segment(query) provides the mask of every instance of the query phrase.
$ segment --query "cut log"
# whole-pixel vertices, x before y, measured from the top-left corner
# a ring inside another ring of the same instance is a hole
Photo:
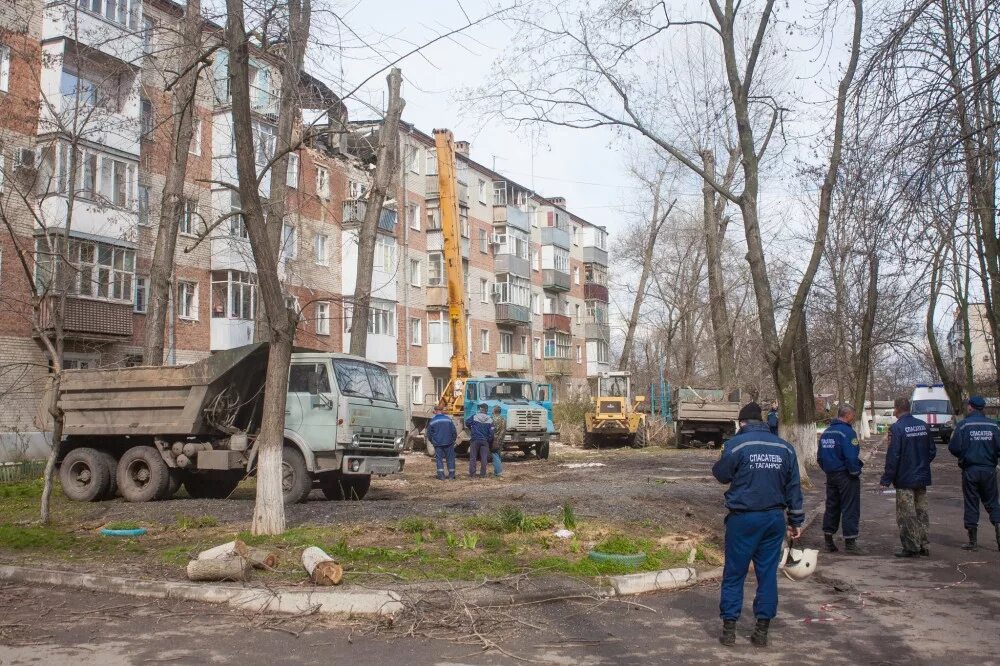
[[[187,566],[187,575],[190,581],[246,581],[249,577],[252,568],[248,560],[239,556],[230,556],[225,558],[207,559],[199,559],[190,561]]]
[[[314,546],[304,549],[302,556],[302,563],[305,569],[309,573],[311,581],[317,585],[327,586],[340,584],[343,577],[343,568],[320,548]]]
[[[174,456],[181,455],[184,451],[185,442],[180,441],[175,441],[171,446],[171,451]]]
[[[181,454],[177,456],[175,461],[178,468],[186,468],[190,466],[191,462],[189,456]]]
[[[273,569],[279,564],[279,556],[277,552],[261,548],[250,548],[246,556],[246,558],[254,568],[261,569]]]
[[[249,551],[248,546],[243,542],[239,540],[228,542],[201,552],[196,559],[201,560],[210,560],[237,556],[245,558]]]

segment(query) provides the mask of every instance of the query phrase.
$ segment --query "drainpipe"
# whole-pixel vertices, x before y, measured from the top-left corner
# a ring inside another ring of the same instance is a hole
[[[397,272],[402,274],[404,315],[402,325],[402,332],[404,341],[403,386],[408,397],[403,408],[404,414],[404,423],[408,429],[411,420],[411,410],[412,402],[410,376],[410,349],[411,343],[409,339],[409,294],[411,286],[409,282],[409,250],[408,246],[409,232],[409,226],[406,218],[408,211],[408,204],[406,184],[407,170],[406,161],[403,151],[405,145],[397,135],[400,172],[400,193],[397,198],[399,211],[398,218],[401,222],[403,229],[403,249],[401,263],[402,270]],[[408,135],[412,137],[412,125],[408,130]]]

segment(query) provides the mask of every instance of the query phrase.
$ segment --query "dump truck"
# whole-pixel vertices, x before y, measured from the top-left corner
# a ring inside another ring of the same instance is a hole
[[[534,385],[530,380],[504,377],[483,377],[465,379],[459,414],[452,416],[458,430],[457,451],[464,453],[469,446],[469,434],[463,423],[478,411],[479,404],[486,403],[488,412],[492,418],[494,408],[499,406],[507,425],[502,450],[519,450],[526,454],[532,454],[541,459],[548,459],[550,441],[559,435],[554,426],[551,384]],[[413,448],[424,446],[428,456],[434,456],[433,444],[426,440],[424,433],[432,414],[428,411],[414,412],[412,416],[414,431],[411,435]]]
[[[616,443],[625,443],[634,448],[644,448],[648,443],[646,428],[646,414],[639,409],[645,401],[645,396],[636,396],[633,402],[631,387],[631,373],[627,371],[602,372],[598,377],[598,388],[597,395],[592,402],[592,408],[584,416],[584,446],[589,447],[598,447]]]
[[[268,350],[266,342],[215,353],[202,361],[182,366],[73,370],[63,372],[57,387],[57,404],[65,418],[58,472],[65,495],[76,501],[98,501],[120,494],[128,501],[143,502],[170,498],[182,484],[192,498],[226,498],[243,478],[256,472],[256,434],[260,425]],[[368,491],[372,477],[401,473],[405,422],[385,367],[348,354],[295,350],[289,371],[282,462],[284,502],[303,502],[315,487],[329,499],[362,499]]]
[[[676,427],[676,440],[678,448],[717,448],[734,435],[737,428],[737,420],[741,406],[739,390],[728,393],[721,389],[697,389],[688,387],[679,389],[676,393],[675,417]]]

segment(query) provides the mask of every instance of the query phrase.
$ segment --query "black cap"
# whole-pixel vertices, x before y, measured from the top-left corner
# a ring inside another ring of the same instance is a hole
[[[485,403],[480,403],[478,407],[478,410],[484,412],[488,411],[488,405]]]
[[[984,410],[986,406],[986,402],[984,398],[978,395],[974,395],[968,399],[967,403],[975,409],[980,410]]]
[[[754,420],[758,421],[762,421],[762,413],[760,405],[755,402],[750,402],[741,408],[738,417],[738,421],[750,421]]]

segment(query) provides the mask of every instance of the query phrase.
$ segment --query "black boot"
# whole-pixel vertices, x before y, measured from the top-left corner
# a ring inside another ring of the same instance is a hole
[[[967,531],[969,539],[968,543],[962,545],[961,548],[968,551],[974,551],[978,550],[977,537],[977,528],[968,528]]]
[[[996,539],[997,540],[998,550],[1000,550],[1000,523],[999,523],[995,525]]]
[[[838,548],[835,543],[832,534],[824,534],[826,552],[831,553],[838,552]]]
[[[753,633],[751,636],[751,642],[758,647],[768,647],[768,632],[770,619],[758,619]]]
[[[845,550],[847,554],[852,555],[865,555],[864,551],[858,546],[856,537],[849,539],[845,539]]]
[[[736,620],[724,620],[722,633],[719,638],[720,643],[725,646],[734,646],[736,641]]]
[[[930,555],[929,547],[927,545],[921,546],[919,551],[919,555],[925,557],[929,557]]]
[[[919,551],[913,551],[903,548],[898,550],[894,552],[895,557],[900,558],[914,558],[919,557]]]

